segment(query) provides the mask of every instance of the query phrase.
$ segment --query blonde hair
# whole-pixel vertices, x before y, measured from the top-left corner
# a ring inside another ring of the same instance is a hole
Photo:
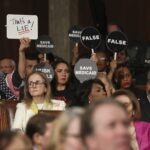
[[[54,127],[52,132],[51,139],[48,149],[51,150],[51,149],[54,150],[59,150],[63,149],[62,147],[63,141],[66,136],[66,133],[69,126],[72,121],[76,118],[81,118],[81,117],[84,113],[84,109],[77,107],[73,108],[70,108],[68,109],[59,116],[54,122],[53,127]]]
[[[51,102],[51,88],[50,83],[47,77],[44,73],[36,71],[36,72],[31,73],[27,78],[25,82],[24,95],[25,93],[24,101],[27,106],[30,107],[31,104],[33,99],[32,98],[32,97],[29,92],[28,83],[29,78],[33,75],[36,74],[40,76],[44,81],[44,84],[47,89],[47,91],[45,93],[45,100]]]

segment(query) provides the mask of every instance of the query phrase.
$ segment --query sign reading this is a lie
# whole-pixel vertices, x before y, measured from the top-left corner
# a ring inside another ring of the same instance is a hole
[[[19,39],[23,37],[27,37],[31,39],[37,39],[38,37],[38,17],[35,15],[20,15],[8,14],[7,17],[7,25],[6,23],[7,31],[7,38],[10,39]]]

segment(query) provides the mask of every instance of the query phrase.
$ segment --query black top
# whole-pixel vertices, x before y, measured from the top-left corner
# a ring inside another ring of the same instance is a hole
[[[147,97],[147,96],[146,92],[142,94],[140,98],[140,102],[139,100],[141,108],[141,119],[142,121],[146,121],[150,122],[150,103]]]

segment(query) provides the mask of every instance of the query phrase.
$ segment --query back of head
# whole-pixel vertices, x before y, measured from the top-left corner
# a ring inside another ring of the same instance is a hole
[[[100,109],[101,107],[106,106],[113,106],[117,107],[121,109],[127,114],[127,112],[124,106],[120,103],[116,101],[112,101],[114,100],[111,98],[103,98],[105,99],[97,100],[95,101],[88,106],[83,116],[82,115],[81,128],[81,136],[83,140],[84,141],[87,136],[92,135],[93,131],[94,133],[94,128],[92,122],[93,124],[93,116],[95,112],[97,109],[98,108]]]
[[[51,138],[49,149],[57,150],[61,148],[64,149],[62,148],[63,142],[67,134],[67,131],[71,123],[75,118],[79,118],[80,119],[84,112],[84,109],[77,107],[73,107],[75,108],[69,108],[64,112],[55,120],[53,126],[54,124],[54,127],[52,133],[52,140]]]
[[[17,150],[17,149],[19,150],[23,149],[21,150],[32,150],[32,145],[31,141],[27,138],[27,136],[19,132],[15,131],[6,130],[0,133],[0,150],[5,150],[9,149],[10,150],[12,149]]]
[[[43,135],[44,135],[44,134],[46,130],[46,124],[49,123],[53,122],[55,118],[55,116],[50,116],[49,114],[41,113],[42,114],[38,114],[32,117],[28,122],[26,128],[26,133],[27,135],[32,141],[34,144],[33,138],[34,134],[39,133],[37,134]]]

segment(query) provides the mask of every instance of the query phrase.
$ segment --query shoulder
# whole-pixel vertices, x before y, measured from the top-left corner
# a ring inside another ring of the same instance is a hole
[[[18,103],[16,107],[18,108],[16,109],[22,108],[26,108],[26,104],[23,102],[19,103]]]

